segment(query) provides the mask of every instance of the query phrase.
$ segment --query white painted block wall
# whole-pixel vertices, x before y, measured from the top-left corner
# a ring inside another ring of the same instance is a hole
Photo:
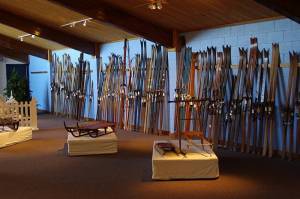
[[[220,28],[206,30],[202,31],[198,31],[186,33],[183,35],[186,37],[187,45],[192,47],[193,51],[204,50],[208,46],[216,46],[218,51],[222,51],[222,45],[227,44],[232,46],[232,63],[237,65],[238,61],[238,48],[243,47],[248,48],[250,45],[250,37],[258,37],[258,42],[259,48],[265,48],[270,49],[273,42],[278,42],[280,46],[281,58],[281,63],[289,63],[289,57],[288,52],[292,50],[300,51],[300,24],[286,18],[281,19],[248,24],[228,26]]]
[[[46,110],[46,111],[50,110],[50,94],[51,96],[50,87],[50,64],[48,60],[47,60],[32,56],[29,56],[30,61],[29,70],[29,83],[30,89],[32,92],[31,94],[33,98],[35,98],[37,102],[37,108],[40,110]],[[38,72],[40,71],[45,71],[48,73],[31,73],[34,72]]]

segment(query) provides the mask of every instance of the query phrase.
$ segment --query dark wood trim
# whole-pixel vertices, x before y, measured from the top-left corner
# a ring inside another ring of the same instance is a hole
[[[180,52],[181,48],[186,45],[186,41],[184,36],[180,35],[178,31],[174,30],[173,33],[173,47],[175,48],[175,52]]]
[[[300,1],[298,0],[254,0],[258,3],[268,8],[285,16],[293,20],[298,23],[300,23],[300,14],[299,10],[300,6]]]
[[[50,64],[52,60],[52,50],[48,50],[48,60]]]
[[[167,47],[173,47],[173,38],[172,31],[165,28],[152,23],[153,22],[146,21],[127,12],[110,4],[105,2],[94,1],[84,0],[86,1],[78,0],[52,0],[50,1],[55,2],[61,5],[80,13],[103,22],[112,24],[119,28],[131,33],[149,40],[155,42],[159,43]]]
[[[43,59],[48,59],[48,50],[43,48],[38,47],[24,42],[19,41],[16,39],[11,38],[0,34],[0,46],[10,49],[18,49],[18,51],[38,57],[42,58]]]
[[[29,64],[29,58],[28,54],[18,51],[14,49],[11,49],[0,46],[0,54],[1,54],[5,57],[7,57],[21,62],[27,64]]]
[[[39,37],[54,41],[61,44],[85,53],[93,55],[95,54],[95,43],[82,38],[76,36],[61,30],[58,30],[61,28],[55,29],[53,28],[37,22],[31,20],[27,18],[16,15],[0,9],[0,22],[4,24],[15,28],[23,31],[30,34],[33,34]]]
[[[95,52],[94,56],[97,58],[100,58],[100,52],[101,44],[99,43],[95,43]]]

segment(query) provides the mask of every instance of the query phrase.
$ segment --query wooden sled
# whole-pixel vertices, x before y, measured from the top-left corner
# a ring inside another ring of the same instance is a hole
[[[14,118],[1,118],[0,121],[0,126],[2,126],[2,129],[3,131],[5,126],[10,128],[11,129],[15,131],[17,131],[19,127],[19,121],[17,120],[12,119]]]
[[[107,129],[109,127],[111,127],[114,131],[115,125],[115,124],[102,121],[88,122],[84,123],[80,125],[79,124],[77,121],[76,126],[67,126],[65,120],[64,122],[64,126],[67,132],[71,133],[74,137],[79,137],[88,135],[93,138],[98,138],[96,137],[102,136],[108,134]],[[100,130],[104,129],[104,132]]]

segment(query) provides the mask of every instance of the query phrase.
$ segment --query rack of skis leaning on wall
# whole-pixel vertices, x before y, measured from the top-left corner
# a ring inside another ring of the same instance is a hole
[[[289,67],[283,67],[280,63],[279,44],[272,44],[272,50],[263,49],[259,50],[256,37],[250,39],[251,46],[249,51],[243,48],[239,48],[239,63],[237,67],[232,67],[231,60],[231,48],[228,46],[224,46],[219,53],[215,47],[208,47],[206,51],[192,52],[192,48],[182,48],[179,57],[179,64],[177,64],[177,78],[175,99],[180,99],[176,106],[180,110],[176,112],[175,119],[175,130],[178,126],[182,127],[176,131],[183,133],[191,130],[201,132],[216,147],[223,147],[232,150],[272,157],[275,152],[283,158],[291,159],[299,156],[300,150],[300,77],[299,70],[300,54],[295,52],[290,52],[290,62]],[[181,121],[180,125],[176,124]]]
[[[290,64],[280,64],[279,44],[273,44],[271,49],[259,49],[257,38],[250,38],[250,50],[242,48],[239,49],[239,63],[236,67],[231,64],[231,46],[225,46],[217,52],[217,48],[209,47],[205,51],[193,52],[191,48],[182,48],[177,59],[177,76],[175,96],[180,101],[188,101],[189,103],[182,102],[175,105],[179,112],[175,111],[174,125],[176,129],[180,120],[180,133],[191,130],[201,132],[215,146],[223,147],[232,150],[272,157],[275,153],[291,159],[300,153],[300,90],[299,53],[290,52]],[[115,122],[119,128],[127,130],[138,130],[147,133],[160,133],[169,129],[170,121],[169,71],[167,49],[158,45],[152,45],[151,56],[147,56],[146,42],[141,40],[141,53],[131,57],[127,39],[124,41],[124,56],[112,54],[109,63],[104,67],[101,59],[97,59],[97,119]],[[55,56],[52,62],[52,99],[54,113],[62,113],[71,117],[83,117],[84,109],[88,109],[93,101],[93,84],[88,74],[90,70],[82,55],[79,59],[79,63],[74,66],[69,60],[68,55],[64,55],[62,64]],[[64,71],[75,71],[69,76],[60,74]],[[58,79],[71,80],[69,84]],[[63,69],[54,68],[61,65]]]
[[[97,119],[117,123],[120,128],[127,130],[135,130],[153,134],[153,133],[160,134],[169,129],[170,109],[168,102],[169,98],[169,77],[168,54],[167,49],[159,45],[152,45],[150,58],[147,54],[147,47],[145,39],[140,41],[141,47],[141,53],[136,55],[131,59],[128,41],[124,40],[124,52],[123,57],[114,54],[109,58],[109,62],[105,68],[105,73],[101,67],[98,74],[98,110]]]
[[[55,53],[52,57],[50,69],[51,71],[51,112],[57,115],[63,115],[71,118],[75,118],[79,120],[85,116],[85,112],[88,113],[87,117],[90,118],[91,116],[90,114],[93,102],[93,86],[94,84],[91,77],[91,73],[92,73],[89,62],[84,60],[83,52],[78,59],[78,63],[72,64],[70,55],[64,54],[61,60]]]
[[[159,45],[152,45],[150,58],[147,54],[147,48],[145,39],[141,41],[141,52],[132,58],[130,56],[130,51],[128,41],[124,40],[124,57],[118,55],[112,54],[109,62],[104,68],[101,58],[96,60],[97,64],[97,109],[96,120],[103,120],[116,123],[119,128],[127,130],[133,130],[142,131],[146,133],[155,133],[159,134],[169,130],[170,110],[168,102],[169,98],[169,77],[168,54],[167,49]],[[62,62],[54,53],[51,65],[51,91],[52,113],[59,115],[63,115],[74,118],[81,119],[85,116],[84,113],[89,113],[93,103],[93,82],[91,79],[91,71],[89,62],[85,61],[82,53],[75,65],[71,62],[71,57],[65,53],[62,57]]]

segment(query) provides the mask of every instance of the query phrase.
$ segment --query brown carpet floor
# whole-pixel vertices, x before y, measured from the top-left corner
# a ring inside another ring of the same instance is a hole
[[[66,135],[62,123],[63,119],[48,115],[39,115],[39,122],[40,131],[34,132],[33,140],[5,148],[0,149],[0,199],[24,198],[28,199],[91,198],[107,199],[111,198],[150,199],[186,198],[220,199],[247,198],[251,199],[264,198],[280,199],[287,198],[293,199],[300,198],[300,161],[284,161],[277,158],[269,159],[246,154],[237,153],[223,150],[218,153],[220,165],[220,177],[214,180],[170,181],[151,181],[151,160],[153,140],[159,138],[155,136],[149,136],[139,133],[118,132],[119,140],[119,153],[114,155],[106,155],[71,157],[66,156]]]

